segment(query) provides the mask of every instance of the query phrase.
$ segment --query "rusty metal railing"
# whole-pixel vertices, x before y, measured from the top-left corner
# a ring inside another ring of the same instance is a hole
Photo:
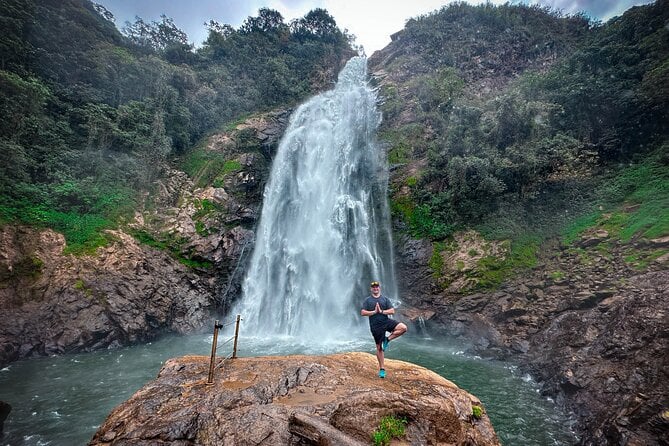
[[[235,324],[235,331],[234,336],[224,341],[223,344],[224,345],[234,340],[233,345],[232,353],[223,359],[223,362],[228,359],[235,359],[237,356],[237,347],[238,343],[239,327],[241,319],[241,315],[237,315],[235,321],[224,324],[220,324],[218,319],[215,321],[209,369],[207,384],[213,384],[214,373],[216,366],[216,353],[218,341],[218,331],[223,328],[230,325]]]

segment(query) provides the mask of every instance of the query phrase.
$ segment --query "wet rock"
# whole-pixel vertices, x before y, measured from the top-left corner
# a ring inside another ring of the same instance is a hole
[[[7,418],[9,414],[11,411],[11,405],[2,401],[0,401],[0,436],[1,436],[3,432],[4,422]]]
[[[115,241],[110,246],[99,249],[96,256],[80,256],[62,255],[64,240],[51,231],[37,231],[6,226],[2,230],[7,238],[14,240],[17,257],[27,252],[39,259],[42,266],[38,275],[6,281],[0,289],[0,300],[3,310],[0,314],[0,364],[32,356],[91,350],[117,345],[125,345],[149,340],[166,331],[189,333],[200,329],[209,319],[215,300],[209,283],[164,252],[139,244],[134,238],[120,231],[110,232]],[[61,244],[47,243],[30,246],[36,240],[60,240]]]
[[[302,356],[242,358],[227,361],[218,368],[212,385],[206,385],[209,358],[190,356],[167,361],[156,379],[146,385],[111,413],[92,439],[89,445],[134,444],[196,444],[200,445],[247,444],[269,445],[310,444],[354,445],[369,444],[370,436],[383,416],[392,415],[407,419],[405,442],[416,444],[500,445],[486,414],[480,419],[472,418],[472,405],[481,405],[479,400],[433,372],[409,363],[393,360],[386,360],[387,379],[378,379],[376,357],[366,353],[345,353],[325,356]]]

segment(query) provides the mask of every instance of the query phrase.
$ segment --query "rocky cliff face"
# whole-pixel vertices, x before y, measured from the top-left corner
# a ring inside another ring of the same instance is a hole
[[[376,357],[365,353],[346,353],[326,356],[304,356],[241,358],[226,361],[217,369],[213,385],[206,385],[209,358],[189,356],[168,361],[157,377],[111,413],[89,444],[94,445],[154,444],[193,445],[362,445],[371,443],[371,435],[384,415],[407,419],[405,438],[398,439],[404,444],[500,445],[486,414],[475,419],[472,405],[482,407],[479,400],[433,372],[402,361],[386,360],[388,375],[384,381],[376,376]]]
[[[0,364],[27,357],[97,349],[147,341],[164,331],[186,333],[201,327],[209,318],[209,312],[214,309],[211,287],[207,280],[164,253],[138,243],[135,239],[120,231],[112,232],[115,240],[110,246],[99,249],[96,255],[79,257],[62,254],[65,243],[62,236],[49,230],[40,231],[26,228],[5,226],[0,232],[2,251],[0,255],[0,272],[3,278],[0,295]]]
[[[226,160],[235,168],[213,172],[218,181],[199,181],[172,167],[164,166],[164,175],[157,181],[155,194],[145,196],[144,205],[126,227],[109,233],[112,242],[92,255],[64,255],[65,241],[63,236],[50,230],[40,230],[6,225],[0,229],[0,330],[0,366],[15,360],[28,357],[98,349],[148,341],[163,332],[187,333],[199,330],[220,312],[224,312],[240,293],[245,261],[253,246],[253,227],[258,216],[262,192],[272,156],[289,118],[290,110],[280,110],[249,118],[228,131],[212,135],[204,150]]]
[[[587,234],[573,246],[547,247],[546,254],[535,268],[503,284],[498,290],[489,292],[455,291],[441,286],[428,265],[433,253],[429,243],[405,238],[399,251],[401,283],[408,285],[403,296],[414,307],[407,314],[414,317],[421,316],[433,322],[432,327],[470,343],[473,351],[519,364],[542,383],[544,392],[578,417],[577,429],[584,445],[662,445],[669,425],[669,384],[667,347],[669,343],[669,275],[667,254],[651,259],[666,250],[669,240],[638,241],[632,246],[609,240],[607,233]],[[629,261],[630,248],[641,258],[648,254],[649,265],[640,265]]]

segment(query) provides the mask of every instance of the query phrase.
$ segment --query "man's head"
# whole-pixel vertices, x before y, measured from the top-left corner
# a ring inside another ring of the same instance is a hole
[[[370,287],[372,296],[377,297],[380,295],[380,283],[377,281],[373,281],[370,283]]]

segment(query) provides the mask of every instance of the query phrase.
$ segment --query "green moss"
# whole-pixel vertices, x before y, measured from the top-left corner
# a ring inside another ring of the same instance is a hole
[[[440,279],[443,275],[443,270],[444,260],[442,256],[442,252],[446,249],[446,244],[442,242],[434,242],[433,245],[433,252],[428,264],[432,272],[432,276],[436,279]]]
[[[211,185],[220,187],[224,178],[231,173],[236,172],[242,169],[241,163],[236,160],[229,160],[221,153],[208,150],[204,148],[199,148],[193,150],[181,160],[180,166],[196,183],[197,187],[205,187]]]
[[[82,279],[79,279],[75,282],[74,287],[75,289],[80,291],[84,293],[87,297],[91,297],[92,293],[92,289],[86,286],[85,283]]]
[[[644,270],[648,268],[655,260],[669,252],[669,250],[665,249],[660,249],[647,252],[637,250],[630,251],[626,254],[624,258],[625,262],[632,266],[634,268],[638,270]]]
[[[225,187],[225,180],[232,174],[238,172],[242,170],[242,165],[239,161],[235,160],[229,160],[224,163],[220,172],[214,179],[212,183],[213,187]]]
[[[483,415],[484,411],[482,407],[477,405],[473,405],[472,408],[472,415],[474,419],[480,419]]]
[[[504,280],[522,270],[536,266],[537,262],[537,254],[540,242],[539,238],[535,236],[526,236],[511,242],[511,248],[509,254],[504,258],[500,258],[492,256],[486,256],[480,259],[477,263],[477,267],[468,272],[468,277],[476,279],[478,288],[490,289],[498,287]]]
[[[195,206],[197,210],[193,216],[193,219],[196,220],[200,219],[214,212],[218,209],[218,205],[214,201],[207,199],[204,199],[195,201]]]
[[[181,251],[186,241],[185,239],[176,238],[168,234],[164,234],[160,239],[155,238],[154,236],[145,231],[139,230],[134,230],[129,232],[141,243],[159,250],[168,252],[171,256],[181,263],[191,268],[201,268],[208,269],[214,267],[211,262],[204,260],[196,260],[189,256],[186,255]]]
[[[564,279],[565,275],[566,274],[562,271],[554,271],[550,273],[549,276],[552,280],[557,281]]]
[[[209,235],[209,233],[204,223],[200,221],[196,221],[195,224],[195,229],[197,234],[204,237],[208,235]]]

